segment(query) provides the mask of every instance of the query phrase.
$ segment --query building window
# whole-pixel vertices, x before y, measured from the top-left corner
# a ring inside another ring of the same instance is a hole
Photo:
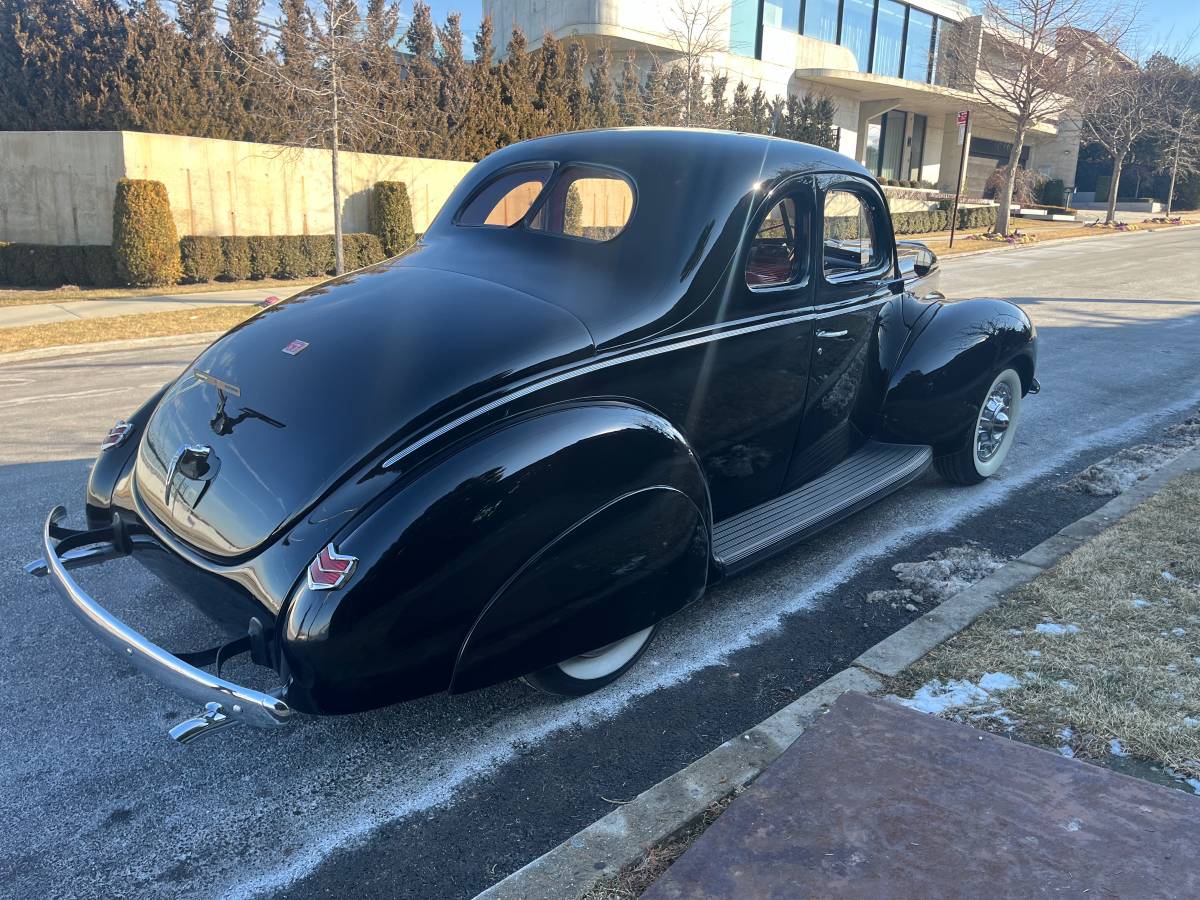
[[[838,35],[839,0],[805,0],[802,33],[812,38],[830,43],[837,43]]]
[[[734,0],[731,7],[731,20],[729,44],[731,53],[748,57],[759,58],[761,54],[760,45],[760,0]]]
[[[899,77],[901,68],[901,53],[903,45],[906,6],[894,0],[880,0],[878,10],[874,46],[873,73],[892,77]]]
[[[869,122],[867,126],[866,147],[865,152],[864,165],[872,174],[879,175],[881,141],[882,131],[882,124],[878,122]]]
[[[930,14],[910,8],[903,66],[903,79],[926,83],[931,82],[931,65],[934,34],[934,17]]]
[[[914,115],[910,143],[909,180],[918,181],[922,180],[923,157],[927,122],[926,115]]]
[[[870,53],[874,13],[874,0],[844,0],[842,14],[840,40],[840,44],[854,54],[861,72],[869,72],[871,58]]]
[[[800,26],[800,0],[765,0],[763,12],[763,24],[797,33]]]
[[[883,180],[897,180],[901,178],[900,172],[907,120],[907,112],[893,110],[884,115],[881,140],[880,165],[878,175]]]

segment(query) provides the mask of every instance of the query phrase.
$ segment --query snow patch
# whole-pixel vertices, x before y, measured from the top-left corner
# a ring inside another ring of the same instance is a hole
[[[1183,422],[1168,429],[1163,440],[1159,443],[1138,445],[1124,449],[1088,467],[1065,483],[1064,487],[1096,496],[1116,496],[1188,450],[1200,445],[1200,414],[1195,414]]]
[[[993,703],[992,693],[1009,690],[1019,686],[1019,680],[1006,672],[985,673],[977,683],[964,679],[952,679],[944,683],[939,678],[922,685],[909,700],[890,694],[888,699],[914,710],[933,715],[940,715],[952,709],[975,708]],[[999,709],[990,713],[1010,725],[1009,720],[1003,716],[1004,710]]]
[[[1134,608],[1144,608],[1151,605],[1150,601],[1143,598],[1138,597],[1132,599],[1130,602]]]
[[[1080,630],[1079,626],[1072,624],[1046,623],[1041,623],[1035,626],[1035,630],[1037,633],[1055,636],[1077,634]]]
[[[1110,754],[1115,757],[1124,758],[1129,756],[1128,752],[1124,747],[1122,743],[1119,739],[1112,739],[1109,743]]]
[[[976,582],[980,581],[1005,564],[1005,560],[972,542],[960,546],[933,552],[923,561],[894,564],[892,568],[898,579],[918,599],[931,603],[939,603],[959,593]]]

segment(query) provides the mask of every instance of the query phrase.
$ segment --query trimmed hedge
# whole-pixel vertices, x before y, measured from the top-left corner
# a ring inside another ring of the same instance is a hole
[[[280,259],[278,238],[267,236],[256,236],[247,238],[247,243],[250,255],[250,277],[255,279],[274,278],[280,267]]]
[[[111,248],[97,245],[81,246],[61,246],[15,243],[0,243],[0,283],[18,286],[37,286],[56,287],[64,285],[114,287],[118,282]]]
[[[223,262],[221,278],[230,281],[241,281],[249,279],[252,273],[251,252],[248,238],[241,236],[225,236],[220,238],[222,258]]]
[[[381,181],[374,184],[371,207],[371,229],[377,235],[386,256],[394,256],[415,243],[415,235],[410,200],[405,183],[396,181]],[[342,247],[345,253],[345,241]]]
[[[893,227],[896,235],[915,234],[944,231],[949,228],[950,212],[939,209],[925,212],[898,212],[892,214]],[[997,207],[960,207],[957,227],[961,229],[970,228],[995,227]]]
[[[192,283],[210,283],[223,273],[224,259],[220,238],[211,236],[198,236],[190,235],[182,238],[179,243],[183,276],[185,281]]]
[[[135,179],[121,179],[117,183],[113,214],[113,244],[119,277],[124,283],[134,286],[164,285],[177,283],[182,275],[180,247],[165,186],[159,181]]]
[[[1065,206],[1065,187],[1063,179],[1048,179],[1042,186],[1041,197],[1042,203],[1052,206]]]

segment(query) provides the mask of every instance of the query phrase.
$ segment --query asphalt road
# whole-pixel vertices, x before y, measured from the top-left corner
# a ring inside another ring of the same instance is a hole
[[[233,728],[185,748],[169,743],[164,729],[194,710],[135,673],[88,638],[45,583],[26,578],[18,566],[36,555],[39,529],[49,506],[64,501],[78,515],[86,470],[103,430],[186,364],[198,348],[113,353],[0,367],[0,705],[5,720],[0,732],[0,897],[310,896],[470,897],[612,808],[799,695],[916,614],[864,602],[866,591],[892,583],[888,565],[971,539],[1000,554],[1015,555],[1102,501],[1056,487],[1073,471],[1120,446],[1143,439],[1200,402],[1200,229],[1150,235],[1145,233],[948,260],[942,287],[953,296],[988,294],[1015,298],[1029,309],[1040,330],[1042,394],[1027,401],[1019,438],[1001,475],[976,489],[949,488],[932,475],[804,546],[721,587],[672,621],[635,671],[606,691],[580,701],[554,701],[515,683],[460,697],[434,697],[359,717],[309,721],[277,733]],[[171,648],[203,646],[209,626],[130,561],[80,573],[85,585],[153,639]]]

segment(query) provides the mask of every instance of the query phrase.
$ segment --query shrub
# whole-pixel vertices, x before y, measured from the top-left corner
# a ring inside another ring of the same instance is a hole
[[[335,265],[334,235],[305,235],[300,239],[306,265],[305,276],[310,277],[325,275],[334,271]],[[342,247],[345,253],[345,240]]]
[[[90,285],[85,261],[84,250],[82,246],[73,245],[57,247],[57,272],[59,283],[80,286]]]
[[[410,201],[406,186],[403,182],[391,181],[380,181],[374,185],[371,207],[371,229],[379,238],[384,253],[388,256],[396,255],[414,243],[415,235]]]
[[[113,245],[120,279],[127,284],[137,286],[164,285],[178,282],[182,273],[179,241],[170,209],[166,187],[159,181],[131,179],[121,179],[117,184],[113,215]]]
[[[1056,179],[1049,179],[1042,185],[1041,198],[1042,203],[1053,206],[1063,206],[1065,202],[1065,186],[1063,180],[1055,178]]]
[[[277,238],[279,263],[276,275],[281,278],[292,279],[305,277],[308,271],[308,261],[305,254],[305,246],[303,236],[281,236]]]
[[[1022,167],[1018,167],[1013,193],[1012,202],[1019,206],[1032,205],[1036,202],[1045,178],[1042,174]],[[983,197],[987,199],[999,199],[1004,189],[1008,171],[1008,166],[1002,166],[995,169],[989,177],[985,185]]]
[[[87,283],[93,286],[104,287],[117,286],[118,280],[116,258],[112,247],[107,245],[87,245],[82,248]]]
[[[0,284],[6,284],[11,283],[9,278],[8,269],[8,256],[11,243],[0,241]]]
[[[368,233],[343,234],[343,245],[345,268],[347,272],[368,266],[381,261],[389,256],[384,251],[381,239],[377,235]]]
[[[212,281],[222,272],[224,264],[220,238],[209,236],[185,236],[180,241],[181,262],[183,275],[186,281],[193,283],[207,283]]]
[[[220,276],[223,280],[240,281],[248,279],[251,275],[251,253],[248,238],[241,236],[225,236],[220,238],[222,261]]]
[[[36,283],[35,279],[34,250],[33,245],[18,243],[10,243],[5,248],[6,262],[4,266],[8,283],[20,286],[29,286]]]
[[[271,236],[254,236],[247,239],[250,258],[250,276],[255,279],[272,278],[276,277],[280,268],[280,249],[279,238]]]

